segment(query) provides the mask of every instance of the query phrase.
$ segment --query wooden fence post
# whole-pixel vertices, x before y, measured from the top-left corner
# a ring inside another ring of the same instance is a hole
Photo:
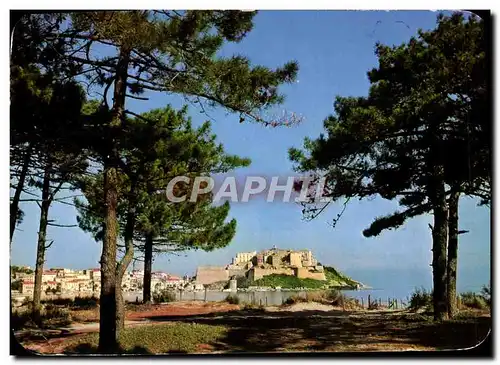
[[[364,300],[362,296],[361,299],[361,307],[364,308]]]
[[[372,296],[368,295],[368,301],[367,308],[370,309],[371,307],[371,297]]]
[[[204,300],[206,303],[207,301],[207,287],[205,287]]]

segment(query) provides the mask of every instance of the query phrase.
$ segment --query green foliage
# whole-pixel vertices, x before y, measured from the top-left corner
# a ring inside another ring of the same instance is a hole
[[[78,296],[73,299],[69,298],[53,298],[46,300],[42,300],[41,303],[46,305],[50,307],[63,307],[77,309],[89,309],[96,308],[99,303],[99,298],[93,296],[91,297],[80,297]]]
[[[422,287],[423,288],[416,288],[414,292],[411,295],[409,303],[409,309],[415,311],[423,308],[427,309],[432,308],[432,292],[430,292],[426,291],[426,289]]]
[[[153,293],[153,299],[155,303],[160,303],[173,302],[176,300],[174,291],[169,290],[161,290]]]
[[[139,95],[149,90],[181,94],[192,98],[197,103],[207,102],[205,107],[220,106],[255,121],[262,121],[259,110],[281,103],[284,97],[277,90],[281,84],[294,82],[298,69],[296,62],[289,62],[274,70],[260,65],[252,66],[249,59],[240,55],[225,58],[216,55],[226,42],[240,42],[253,27],[254,12],[228,11],[187,11],[179,12],[167,11],[150,11],[90,12],[74,13],[67,19],[71,24],[67,31],[58,33],[61,39],[73,39],[75,30],[87,37],[82,39],[76,47],[84,47],[88,42],[88,33],[92,34],[93,41],[104,42],[120,50],[129,51],[129,82],[130,96]],[[105,71],[117,72],[116,62],[113,58],[101,56],[91,49],[87,59],[80,57],[71,58],[81,65],[95,65],[97,61]],[[132,66],[147,69],[147,76],[138,75]],[[102,85],[114,81],[112,77],[102,77],[98,80]]]
[[[272,274],[264,277],[253,282],[254,286],[268,287],[272,287],[274,288],[279,287],[289,289],[307,288],[316,289],[320,289],[325,285],[325,281],[317,280],[308,278],[304,279],[300,279],[295,276],[286,275],[282,274]]]
[[[20,267],[15,265],[11,265],[11,272],[12,274],[19,273],[32,274],[35,272],[31,269],[29,269],[25,267]]]
[[[478,294],[471,292],[460,293],[460,300],[461,306],[468,308],[475,309],[487,309],[489,306],[485,298],[482,296]]]
[[[336,200],[344,198],[368,198],[378,195],[385,199],[400,198],[400,203],[405,209],[384,217],[378,217],[363,234],[368,237],[377,235],[385,229],[399,228],[407,219],[433,210],[428,185],[436,177],[432,164],[444,166],[444,179],[450,185],[460,185],[467,193],[487,198],[491,171],[486,166],[491,157],[491,145],[486,136],[490,134],[484,113],[488,101],[485,73],[485,47],[482,21],[472,18],[465,20],[461,14],[457,13],[449,17],[438,17],[438,28],[428,32],[420,31],[417,37],[402,45],[390,47],[378,44],[376,50],[380,65],[368,73],[371,85],[368,97],[337,97],[334,105],[335,113],[324,121],[325,133],[315,140],[305,139],[303,151],[293,148],[289,151],[290,159],[296,163],[296,169],[301,172],[326,173],[327,183],[325,189],[326,195]],[[311,219],[323,207],[311,198],[303,211]]]
[[[239,166],[247,166],[250,160],[224,153],[222,145],[216,143],[208,122],[195,130],[192,126],[191,120],[187,117],[185,108],[180,111],[175,111],[170,107],[151,111],[129,121],[122,135],[123,174],[119,175],[118,201],[119,233],[124,238],[129,208],[133,207],[135,223],[134,227],[135,237],[138,242],[143,241],[146,235],[153,235],[155,251],[162,252],[180,251],[191,249],[202,249],[208,251],[227,245],[233,237],[236,227],[236,220],[225,222],[229,209],[229,202],[218,206],[212,206],[212,194],[203,195],[195,202],[189,201],[192,186],[182,186],[188,199],[181,203],[173,203],[167,200],[165,190],[173,177],[181,175],[193,176],[226,172]],[[80,179],[79,187],[84,192],[87,202],[76,199],[76,205],[79,212],[78,221],[81,228],[93,234],[95,240],[102,240],[104,233],[103,175],[94,176]]]
[[[484,285],[483,286],[481,290],[481,295],[484,299],[488,306],[491,307],[491,287],[489,284],[488,286]]]
[[[230,304],[239,304],[240,302],[240,300],[238,296],[237,295],[233,295],[229,294],[225,299],[226,302]]]
[[[325,276],[329,287],[350,287],[355,288],[359,283],[350,278],[344,274],[338,271],[333,267],[324,266]]]
[[[237,277],[236,279],[238,288],[248,288],[248,287],[253,285],[253,281],[250,279],[244,276],[240,277]]]
[[[409,42],[396,46],[376,45],[377,67],[368,72],[370,88],[366,97],[337,97],[334,106],[334,114],[324,120],[324,132],[316,140],[304,139],[304,151],[294,148],[289,150],[289,157],[296,165],[296,170],[315,177],[310,191],[314,191],[322,176],[327,179],[322,192],[333,201],[344,200],[344,207],[333,221],[334,226],[342,215],[350,199],[365,199],[379,197],[389,200],[398,199],[402,209],[386,216],[376,217],[373,224],[362,232],[367,237],[378,236],[383,230],[399,228],[410,218],[430,212],[434,213],[433,240],[433,265],[435,305],[434,312],[436,319],[444,318],[446,310],[446,262],[447,200],[453,194],[467,194],[489,201],[491,197],[491,125],[488,121],[489,91],[486,74],[487,66],[487,52],[483,21],[476,17],[465,18],[462,13],[455,13],[448,17],[439,15],[436,29],[429,31],[420,30],[417,37],[412,37]],[[329,204],[319,202],[312,193],[305,202],[303,212],[306,218],[313,219]]]

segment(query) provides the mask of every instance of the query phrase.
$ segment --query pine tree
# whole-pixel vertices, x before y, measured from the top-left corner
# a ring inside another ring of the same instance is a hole
[[[236,220],[225,223],[229,210],[229,203],[216,207],[212,206],[211,194],[205,194],[194,202],[173,203],[168,200],[165,193],[169,182],[173,177],[186,174],[194,177],[200,174],[222,173],[237,167],[248,165],[249,160],[225,154],[222,145],[215,143],[215,135],[211,134],[209,121],[196,130],[192,128],[190,119],[186,118],[186,108],[177,112],[168,107],[142,114],[127,121],[127,125],[120,134],[121,148],[120,167],[118,177],[119,181],[117,214],[119,223],[117,233],[123,240],[124,253],[116,268],[116,284],[121,286],[121,282],[126,269],[133,258],[136,247],[145,252],[145,269],[144,300],[150,302],[150,286],[152,257],[153,251],[157,252],[196,249],[210,250],[227,245],[235,234]],[[87,202],[76,201],[79,214],[78,220],[81,228],[93,234],[97,241],[103,240],[105,232],[105,214],[102,196],[103,173],[93,177],[86,177],[80,181],[80,188],[85,195]],[[117,310],[116,323],[118,333],[123,328],[124,318],[124,309],[121,291],[116,291]],[[180,188],[189,193],[194,186],[186,186]]]
[[[101,261],[102,286],[101,291],[99,348],[101,352],[115,350],[117,341],[114,317],[116,306],[115,298],[116,286],[115,268],[116,264],[117,200],[117,169],[119,164],[120,144],[116,136],[123,125],[126,115],[136,115],[125,106],[127,98],[144,99],[138,95],[147,90],[181,94],[198,103],[203,110],[205,101],[210,106],[220,106],[232,112],[240,114],[240,121],[245,119],[268,123],[259,115],[259,111],[282,102],[284,97],[277,92],[280,84],[294,82],[297,72],[297,63],[291,62],[275,70],[260,66],[251,67],[248,59],[239,55],[227,58],[217,57],[217,52],[225,42],[240,42],[252,28],[255,12],[229,11],[160,11],[112,11],[72,13],[68,15],[66,29],[54,33],[53,40],[66,39],[76,43],[71,49],[61,53],[81,67],[80,75],[88,77],[91,82],[99,84],[103,89],[103,103],[108,108],[108,93],[113,85],[113,101],[109,108],[109,119],[102,143],[96,149],[101,150],[104,161],[104,188],[106,212],[105,232]],[[96,44],[109,49],[115,55],[102,57],[95,49]]]
[[[380,66],[368,73],[371,84],[368,97],[337,98],[334,115],[325,120],[326,136],[322,135],[316,140],[306,140],[305,146],[308,156],[296,149],[290,149],[290,158],[296,162],[299,171],[309,171],[326,174],[328,181],[323,191],[335,201],[341,198],[367,198],[377,195],[390,200],[398,198],[405,210],[385,217],[379,217],[364,232],[364,236],[378,235],[383,229],[400,227],[409,218],[432,211],[435,225],[431,226],[433,241],[434,315],[437,320],[445,318],[448,312],[453,313],[451,301],[456,280],[456,249],[458,230],[458,195],[467,194],[489,199],[491,147],[486,137],[490,130],[483,110],[488,103],[485,73],[485,50],[483,22],[473,18],[466,21],[460,13],[448,17],[438,16],[438,28],[429,32],[420,31],[419,36],[400,46],[391,47],[378,45],[376,50]],[[325,209],[312,201],[312,208],[305,208],[305,213],[315,217]],[[448,204],[454,206],[454,213],[448,218]],[[447,255],[448,229],[452,235]]]
[[[46,250],[52,245],[47,243],[47,226],[59,226],[48,219],[50,206],[56,199],[58,192],[78,174],[86,170],[86,158],[80,149],[75,147],[73,138],[82,126],[81,109],[84,98],[80,87],[65,76],[69,73],[73,73],[73,69],[66,66],[59,55],[43,45],[47,35],[57,27],[58,18],[50,16],[44,18],[34,16],[22,19],[14,33],[15,44],[11,59],[11,116],[12,124],[11,145],[11,157],[14,167],[20,167],[20,173],[11,175],[16,181],[14,194],[11,204],[11,242],[17,221],[20,216],[19,204],[23,201],[36,201],[41,211],[39,224],[33,305],[34,316],[38,323],[40,316],[42,276]],[[34,187],[41,191],[41,198],[22,199],[21,194],[26,191],[26,185]]]

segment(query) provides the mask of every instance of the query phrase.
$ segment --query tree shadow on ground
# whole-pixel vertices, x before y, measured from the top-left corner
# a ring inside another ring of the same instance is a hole
[[[491,317],[480,317],[436,323],[426,318],[405,314],[363,313],[336,311],[266,312],[256,310],[252,311],[235,311],[215,313],[208,315],[154,317],[154,321],[163,321],[197,323],[211,325],[222,325],[228,327],[228,333],[211,345],[213,351],[234,352],[308,351],[374,351],[398,349],[460,349],[473,347],[485,339],[491,327]]]

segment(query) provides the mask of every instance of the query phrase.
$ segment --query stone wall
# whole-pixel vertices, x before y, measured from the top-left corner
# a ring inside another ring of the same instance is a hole
[[[297,271],[297,277],[301,279],[310,278],[310,279],[321,280],[326,280],[326,277],[324,272],[319,272],[309,271],[308,268],[298,268]]]
[[[281,274],[293,276],[295,275],[295,270],[291,268],[269,268],[263,269],[258,267],[254,267],[249,271],[248,275],[251,280],[257,280],[265,276],[275,274]]]
[[[246,276],[246,274],[247,270],[244,268],[229,268],[228,271],[228,277],[230,278],[234,276],[238,277],[242,277]]]
[[[290,255],[290,265],[293,266],[298,267],[302,267],[302,256],[300,252],[291,252]]]
[[[221,281],[225,281],[229,280],[229,271],[222,267],[218,267],[212,266],[214,267],[198,267],[196,275],[196,284],[209,284]]]

